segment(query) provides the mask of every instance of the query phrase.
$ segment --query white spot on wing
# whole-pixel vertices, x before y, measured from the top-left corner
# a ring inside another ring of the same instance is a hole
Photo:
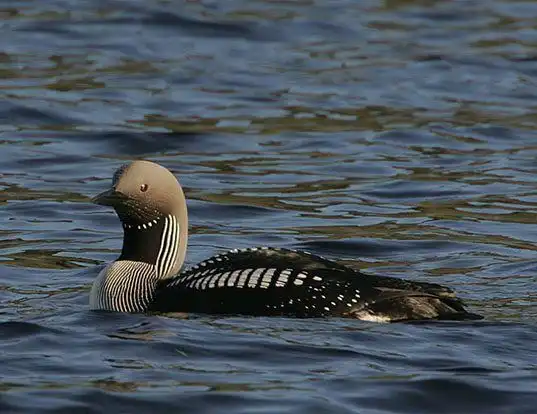
[[[227,286],[230,287],[234,287],[239,277],[244,270],[234,270],[236,271],[232,272],[230,277],[227,282]]]
[[[231,272],[224,272],[218,280],[218,284],[217,282],[218,287],[223,287],[225,286],[227,281],[231,274]]]
[[[243,288],[245,284],[249,274],[254,270],[252,269],[244,269],[240,275],[237,285],[238,288]]]
[[[248,287],[254,288],[257,286],[258,282],[259,279],[261,275],[265,270],[265,268],[258,268],[252,273],[248,282]]]
[[[278,278],[276,282],[276,286],[279,287],[285,287],[288,282],[289,277],[292,272],[292,270],[290,269],[285,269],[280,272]]]
[[[205,289],[205,285],[207,281],[207,278],[203,277],[203,278],[198,279],[195,284],[195,288],[201,290]]]
[[[276,269],[272,268],[268,269],[267,270],[262,277],[261,286],[263,288],[268,288],[271,282]]]
[[[215,287],[217,282],[223,275],[222,273],[216,273],[215,275],[211,277],[209,283],[208,288],[213,288]]]

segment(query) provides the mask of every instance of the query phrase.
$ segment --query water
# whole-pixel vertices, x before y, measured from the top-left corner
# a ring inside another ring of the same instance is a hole
[[[212,1],[0,1],[0,94],[0,177],[2,210],[0,233],[0,410],[7,413],[134,412],[237,413],[534,413],[536,404],[537,310],[536,279],[537,264],[536,187],[537,3],[529,1],[285,1]],[[471,310],[485,315],[485,322],[382,325],[338,319],[314,320],[196,317],[186,319],[88,312],[88,290],[99,266],[117,257],[121,241],[120,225],[112,211],[89,203],[89,198],[106,187],[115,168],[133,158],[148,158],[170,167],[183,183],[189,202],[191,229],[188,262],[192,264],[226,248],[266,245],[299,248],[332,257],[369,272],[448,284],[466,299]]]

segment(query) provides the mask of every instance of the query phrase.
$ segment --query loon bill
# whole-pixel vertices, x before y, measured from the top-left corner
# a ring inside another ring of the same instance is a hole
[[[119,168],[113,176],[111,188],[96,196],[93,202],[114,208],[122,224],[124,234],[121,255],[101,271],[94,282],[90,295],[90,308],[123,312],[176,312],[262,316],[314,317],[338,316],[380,322],[437,319],[451,320],[482,319],[479,315],[469,313],[451,289],[436,284],[365,274],[331,260],[304,252],[287,249],[267,247],[231,250],[208,259],[186,270],[182,270],[187,248],[188,228],[187,208],[183,190],[174,175],[161,165],[147,161],[134,161]]]

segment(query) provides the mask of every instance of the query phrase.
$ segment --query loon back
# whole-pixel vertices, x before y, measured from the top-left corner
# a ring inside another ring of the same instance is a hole
[[[331,260],[305,252],[287,249],[263,247],[229,251],[215,256],[183,272],[176,278],[159,282],[149,310],[161,312],[186,312],[259,316],[323,317],[338,316],[378,322],[386,322],[423,319],[475,319],[479,317],[466,311],[461,301],[455,298],[453,291],[440,285],[422,282],[414,282],[396,278],[367,275]]]
[[[174,175],[164,167],[148,161],[135,161],[118,169],[112,179],[112,187],[94,198],[95,203],[113,207],[123,226],[123,245],[120,257],[104,269],[95,280],[90,296],[90,308],[126,312],[193,312],[197,313],[308,317],[340,316],[372,321],[397,321],[421,319],[474,319],[479,317],[467,312],[451,290],[439,285],[364,274],[334,261],[304,252],[277,248],[255,248],[231,251],[212,257],[187,270],[180,272],[185,258],[188,234],[188,223],[186,202],[180,185]]]

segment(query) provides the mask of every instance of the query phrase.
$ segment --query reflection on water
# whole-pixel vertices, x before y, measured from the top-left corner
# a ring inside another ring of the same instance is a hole
[[[2,367],[0,408],[7,412],[69,412],[82,407],[98,412],[230,412],[478,412],[534,412],[536,283],[537,264],[535,107],[537,62],[535,58],[536,3],[527,1],[458,2],[391,0],[316,2],[229,1],[224,3],[54,0],[50,2],[0,2],[0,16],[5,33],[0,38],[0,160],[0,207],[0,294]],[[487,319],[484,323],[377,325],[337,320],[298,320],[97,314],[87,311],[87,291],[100,266],[118,255],[122,232],[114,214],[89,203],[90,197],[104,188],[117,165],[135,158],[147,158],[167,165],[180,179],[188,198],[191,227],[188,262],[195,263],[222,249],[262,245],[300,248],[335,258],[364,271],[449,284]]]

